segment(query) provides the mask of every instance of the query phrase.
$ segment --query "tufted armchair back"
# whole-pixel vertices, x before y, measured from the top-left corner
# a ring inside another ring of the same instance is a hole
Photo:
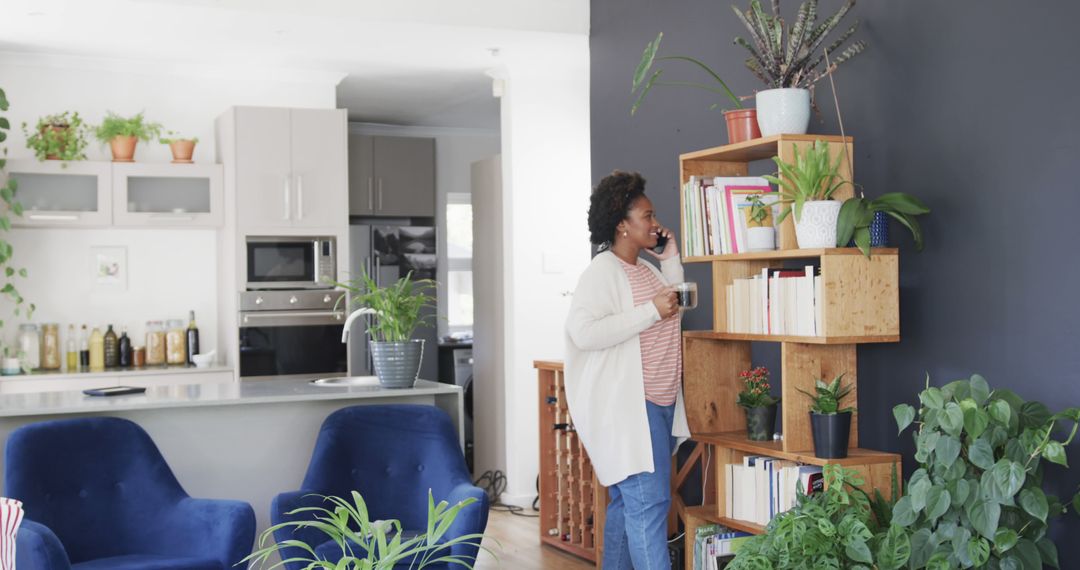
[[[470,478],[454,427],[445,412],[431,405],[368,405],[345,408],[330,415],[322,425],[302,488],[322,494],[349,498],[353,489],[361,493],[373,519],[399,519],[405,528],[423,529],[427,522],[427,489],[431,489],[436,501],[448,498],[451,490],[459,484],[470,484]]]
[[[27,518],[50,528],[62,542],[72,563],[130,553],[131,545],[166,539],[162,513],[187,496],[172,473],[158,449],[146,432],[133,422],[119,418],[94,417],[43,422],[18,428],[9,436],[5,458],[6,493],[23,501]]]

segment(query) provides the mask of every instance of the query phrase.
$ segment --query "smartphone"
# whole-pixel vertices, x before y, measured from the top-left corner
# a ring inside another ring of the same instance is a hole
[[[128,394],[138,394],[145,393],[146,388],[144,387],[120,386],[115,386],[111,387],[97,388],[83,390],[83,393],[90,396],[112,396]]]
[[[657,244],[653,248],[654,253],[662,253],[665,247],[668,240],[667,236],[663,234],[657,234]]]

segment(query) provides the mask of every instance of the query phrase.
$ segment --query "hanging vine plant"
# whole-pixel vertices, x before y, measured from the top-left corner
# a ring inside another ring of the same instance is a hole
[[[7,177],[5,172],[7,150],[5,146],[0,153],[0,180],[4,180],[0,188],[0,297],[13,301],[13,316],[31,318],[35,307],[33,303],[29,303],[23,298],[16,285],[17,279],[27,277],[27,270],[12,264],[13,246],[6,236],[12,227],[12,218],[21,217],[23,212],[22,205],[16,200],[17,180]],[[0,115],[0,144],[6,140],[10,124],[6,116]],[[0,112],[5,112],[10,108],[5,92],[0,88]],[[0,314],[0,327],[2,327],[7,314]]]

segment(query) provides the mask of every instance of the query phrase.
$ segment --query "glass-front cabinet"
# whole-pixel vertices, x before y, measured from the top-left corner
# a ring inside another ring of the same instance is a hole
[[[113,163],[112,177],[114,189],[113,218],[116,226],[157,226],[210,227],[222,225],[223,217],[223,168],[218,164]]]
[[[8,160],[6,167],[7,176],[17,182],[15,198],[24,208],[23,216],[12,219],[13,225],[26,227],[109,226],[112,222],[112,165],[107,162],[78,161],[74,162],[25,160]]]

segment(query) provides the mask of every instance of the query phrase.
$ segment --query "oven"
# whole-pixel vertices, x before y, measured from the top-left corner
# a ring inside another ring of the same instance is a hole
[[[347,374],[347,344],[341,342],[342,329],[346,314],[345,291],[292,290],[288,291],[249,291],[240,293],[239,334],[239,374],[246,379],[290,377],[308,379]]]
[[[332,289],[337,278],[336,261],[336,238],[332,236],[311,237],[299,236],[249,236],[245,238],[246,260],[246,287],[247,291],[278,289],[286,290],[305,289]]]

